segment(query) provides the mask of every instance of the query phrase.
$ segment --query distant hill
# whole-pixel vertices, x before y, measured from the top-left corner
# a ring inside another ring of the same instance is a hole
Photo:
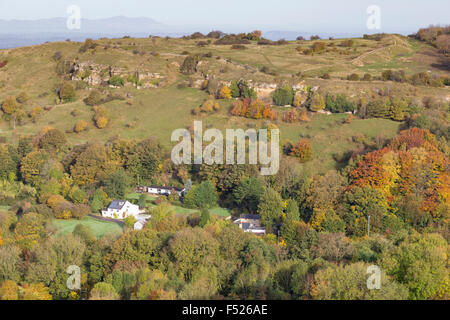
[[[147,17],[133,18],[120,16],[102,19],[81,19],[81,29],[77,30],[69,30],[67,27],[67,18],[62,17],[36,20],[0,20],[0,49],[20,47],[24,46],[41,44],[45,42],[63,41],[69,39],[76,41],[83,41],[87,38],[98,39],[103,37],[114,38],[118,38],[128,35],[132,37],[145,38],[150,35],[178,37],[191,34],[198,31],[206,34],[214,28],[208,29],[204,27],[184,26],[172,26],[164,24]],[[361,37],[362,33],[355,32],[349,33],[337,32],[333,33],[325,32],[316,32],[309,30],[298,31],[292,30],[266,30],[262,29],[264,37],[271,40],[277,40],[281,39],[294,40],[300,35],[307,39],[311,36],[318,34],[321,38],[326,39],[330,37],[339,38]],[[236,30],[226,30],[226,28],[221,31],[228,33],[236,33]],[[239,30],[239,32],[249,32],[253,30]]]

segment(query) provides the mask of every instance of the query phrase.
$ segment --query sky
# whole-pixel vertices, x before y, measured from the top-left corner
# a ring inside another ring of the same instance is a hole
[[[67,17],[66,9],[71,5],[78,5],[81,10],[81,17],[87,19],[106,18],[116,16],[139,17],[148,17],[169,26],[183,26],[198,27],[204,29],[225,29],[234,28],[270,30],[332,32],[363,32],[367,27],[366,23],[369,16],[366,11],[370,5],[377,5],[380,9],[381,32],[395,32],[404,33],[416,31],[431,24],[450,24],[450,0],[277,0],[219,0],[84,0],[0,0],[0,19],[16,19],[23,20],[60,17]]]

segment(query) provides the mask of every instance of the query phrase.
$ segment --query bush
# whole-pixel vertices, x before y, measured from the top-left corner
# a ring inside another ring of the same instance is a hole
[[[370,74],[366,73],[365,73],[362,79],[364,81],[370,81],[372,80],[372,76]]]
[[[255,99],[257,98],[257,94],[255,90],[254,89],[249,87],[246,81],[240,81],[239,84],[240,93],[240,97],[244,98]]]
[[[70,102],[74,101],[75,99],[75,90],[71,83],[67,82],[65,82],[59,87],[58,92],[58,94],[61,101]]]
[[[100,117],[96,118],[95,123],[97,127],[97,128],[102,129],[106,127],[108,123],[108,118],[107,118],[103,116],[98,116]]]
[[[273,94],[273,101],[275,105],[281,106],[288,105],[292,105],[294,98],[294,93],[293,88],[287,85],[277,89]]]
[[[228,86],[224,86],[220,89],[219,94],[219,98],[222,99],[230,99],[232,97],[232,93],[230,89],[230,88],[226,87]]]
[[[314,42],[312,46],[312,47],[313,52],[321,52],[325,50],[326,48],[326,44],[323,42]]]
[[[180,72],[185,75],[191,75],[197,72],[197,70],[198,58],[193,56],[187,56],[184,61],[181,67],[180,68]]]
[[[124,83],[125,83],[123,78],[117,75],[113,75],[109,80],[109,84],[111,85],[120,87],[124,85]]]
[[[97,105],[102,103],[103,97],[101,93],[97,90],[92,90],[87,98],[84,99],[85,104],[89,106],[92,106]]]
[[[76,124],[74,128],[74,131],[77,133],[81,132],[86,130],[88,125],[86,121],[82,120],[79,120]]]
[[[325,107],[325,100],[322,95],[321,95],[317,93],[315,94],[314,94],[310,101],[309,108],[310,110],[316,112],[324,109]]]
[[[62,58],[62,54],[61,51],[58,51],[54,53],[52,57],[52,58],[54,61],[58,61]]]
[[[3,112],[9,115],[15,113],[18,107],[18,105],[15,97],[13,96],[7,96],[3,102],[2,104],[2,108]]]
[[[93,40],[88,38],[88,39],[85,40],[84,44],[80,47],[79,52],[82,53],[83,53],[90,49],[95,49],[97,45]]]
[[[38,145],[41,149],[54,150],[58,150],[67,143],[67,140],[65,134],[61,130],[57,129],[50,129],[42,135],[39,140]]]
[[[325,105],[326,103],[326,109],[333,113],[353,112],[356,108],[356,104],[355,103],[348,100],[345,94],[340,94],[334,95],[328,94],[327,93]]]
[[[299,158],[300,162],[304,163],[311,160],[313,156],[313,150],[311,142],[307,139],[300,139],[297,144],[293,145],[290,154]]]
[[[27,93],[26,92],[22,92],[17,96],[16,100],[18,100],[16,101],[22,104],[28,101],[29,99],[29,97]]]
[[[349,75],[348,74],[347,80],[352,81],[359,81],[359,79],[360,79],[358,74],[353,73]]]

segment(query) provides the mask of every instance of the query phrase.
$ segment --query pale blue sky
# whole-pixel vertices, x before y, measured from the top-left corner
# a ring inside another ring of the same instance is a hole
[[[381,32],[404,32],[415,31],[419,28],[433,24],[450,24],[450,0],[444,0],[280,0],[276,1],[258,0],[107,0],[0,0],[0,19],[34,19],[58,17],[66,17],[66,7],[73,4],[80,6],[83,18],[91,19],[111,17],[121,15],[131,17],[148,17],[165,24],[173,26],[187,26],[214,29],[231,27],[236,28],[254,29],[321,31],[336,32],[365,31],[367,17],[366,10],[369,5],[375,4],[381,8]]]

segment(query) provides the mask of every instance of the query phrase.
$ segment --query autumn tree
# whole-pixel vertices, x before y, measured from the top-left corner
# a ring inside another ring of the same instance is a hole
[[[297,144],[293,145],[290,154],[299,158],[300,162],[303,162],[301,163],[307,162],[311,160],[313,156],[313,150],[311,142],[307,139],[303,138],[298,141]]]
[[[11,115],[15,113],[19,107],[15,97],[13,96],[7,96],[4,100],[2,104],[2,109],[5,114]]]
[[[314,112],[316,112],[324,109],[326,105],[325,106],[325,101],[322,95],[317,93],[313,95],[309,104],[309,109]]]

